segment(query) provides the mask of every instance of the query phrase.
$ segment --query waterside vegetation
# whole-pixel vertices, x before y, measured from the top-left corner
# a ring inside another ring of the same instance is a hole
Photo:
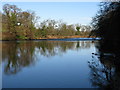
[[[92,29],[93,28],[89,25],[73,24],[69,25],[61,20],[57,21],[52,19],[44,20],[45,21],[40,21],[40,17],[36,15],[34,11],[29,11],[31,10],[24,11],[16,6],[16,5],[5,4],[3,7],[3,12],[1,13],[2,17],[2,40],[24,40],[41,39],[50,39],[67,38],[79,38],[88,37]]]

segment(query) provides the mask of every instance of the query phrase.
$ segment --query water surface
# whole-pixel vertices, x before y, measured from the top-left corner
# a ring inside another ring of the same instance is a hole
[[[42,41],[6,41],[2,43],[2,59],[3,82],[3,88],[90,88],[94,87],[91,82],[90,78],[91,70],[88,64],[88,62],[92,60],[92,53],[95,53],[96,51],[95,42],[87,40],[88,41],[54,41],[44,40]]]

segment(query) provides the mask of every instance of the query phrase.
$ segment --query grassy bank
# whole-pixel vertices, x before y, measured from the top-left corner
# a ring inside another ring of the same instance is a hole
[[[56,36],[58,35],[54,36],[56,35],[51,36],[53,35],[48,35],[45,37],[34,37],[30,39],[26,37],[16,38],[16,36],[9,33],[2,33],[1,35],[0,33],[1,36],[0,37],[2,37],[2,40],[9,40],[7,41],[12,40],[34,40],[47,39],[60,39],[73,38],[89,38],[89,36],[82,36],[78,35],[66,36]],[[95,36],[91,36],[90,38],[95,38]]]

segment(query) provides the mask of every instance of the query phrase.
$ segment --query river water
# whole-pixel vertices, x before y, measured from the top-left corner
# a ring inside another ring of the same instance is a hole
[[[93,60],[99,60],[95,57],[94,53],[98,52],[97,51],[97,46],[96,46],[98,41],[85,40],[79,41],[81,40],[75,41],[67,41],[61,40],[63,41],[51,40],[43,40],[39,41],[5,41],[1,43],[2,45],[2,74],[3,80],[2,78],[3,83],[2,84],[3,88],[92,88],[96,87],[92,81],[94,79],[92,75],[95,75],[92,73],[94,70],[91,71],[91,67],[90,64],[91,64]]]

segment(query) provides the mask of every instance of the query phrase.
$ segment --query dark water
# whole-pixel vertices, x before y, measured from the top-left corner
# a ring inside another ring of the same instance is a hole
[[[100,82],[96,80],[98,79],[99,81],[99,76],[96,77],[96,74],[94,74],[98,70],[96,66],[95,60],[97,60],[101,68],[103,67],[96,56],[92,54],[97,53],[97,42],[99,41],[88,41],[90,40],[84,41],[51,41],[47,40],[49,41],[20,41],[14,42],[16,41],[10,41],[8,42],[6,41],[2,43],[2,58],[3,84],[3,88],[89,88],[98,87],[100,86],[95,84]],[[100,73],[101,76],[106,78],[104,74]],[[104,82],[104,80],[102,81],[106,84],[108,82]],[[114,67],[112,70],[114,71]]]

